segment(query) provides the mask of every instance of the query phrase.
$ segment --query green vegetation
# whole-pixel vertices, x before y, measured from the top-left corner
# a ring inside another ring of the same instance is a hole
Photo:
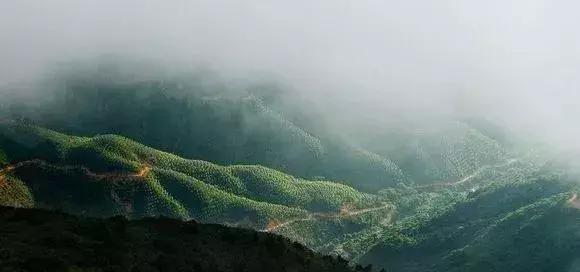
[[[8,158],[5,152],[1,149],[0,150],[0,166],[3,165],[4,165],[8,162]]]
[[[38,206],[56,208],[74,213],[104,216],[116,214],[138,217],[149,215],[166,215],[185,219],[194,218],[200,221],[244,226],[263,229],[273,220],[282,221],[306,217],[311,213],[338,213],[342,206],[347,204],[357,209],[362,209],[382,205],[378,196],[361,193],[347,186],[326,181],[313,181],[298,179],[286,174],[260,166],[244,165],[222,166],[203,161],[185,159],[141,145],[123,137],[111,135],[102,135],[91,138],[69,136],[35,126],[22,124],[6,124],[0,128],[0,146],[11,151],[12,165],[18,165],[11,172],[29,186]]]
[[[15,122],[0,125],[0,147],[6,159],[2,177],[1,205],[51,208],[78,214],[105,216],[120,214],[133,218],[162,215],[205,222],[247,227],[277,233],[323,253],[338,255],[348,259],[394,270],[411,271],[460,271],[467,266],[473,271],[530,269],[534,268],[562,270],[576,260],[570,249],[578,246],[577,226],[579,210],[566,207],[566,199],[579,190],[575,182],[568,182],[567,171],[520,159],[512,159],[494,142],[470,129],[456,139],[447,138],[446,145],[422,144],[422,151],[429,150],[428,154],[445,154],[440,156],[423,156],[422,162],[437,162],[434,166],[447,180],[430,182],[418,182],[423,174],[407,175],[410,183],[384,189],[375,194],[362,193],[348,186],[330,181],[315,181],[298,178],[266,167],[255,165],[236,165],[222,166],[205,161],[184,159],[175,155],[150,148],[121,136],[103,135],[92,137],[73,137],[36,126]],[[544,264],[524,264],[531,251]],[[380,160],[380,156],[360,150],[366,157]],[[548,222],[559,222],[557,227]]]
[[[411,238],[410,242],[401,246],[401,242],[383,241],[358,260],[364,263],[374,263],[394,270],[413,271],[523,271],[566,271],[575,260],[576,256],[571,249],[579,246],[580,238],[577,231],[580,221],[580,211],[570,207],[566,202],[578,189],[578,185],[565,181],[564,177],[558,175],[534,172],[535,178],[510,182],[482,180],[471,186],[480,186],[476,191],[462,192],[461,188],[447,189],[429,192],[430,198],[418,200],[415,196],[424,197],[425,193],[400,194],[400,207],[407,206],[406,215],[402,216],[395,226],[399,234]],[[498,175],[510,175],[514,172],[506,171]]]
[[[0,176],[0,206],[25,207],[34,207],[34,200],[31,193],[26,185],[21,181],[13,177],[7,176]]]
[[[199,271],[293,271],[332,272],[369,271],[359,267],[351,267],[348,262],[340,258],[319,255],[298,244],[276,235],[216,225],[204,225],[192,221],[186,222],[165,218],[154,218],[132,221],[119,217],[103,219],[79,218],[59,213],[32,209],[17,209],[0,207],[0,224],[2,228],[2,246],[0,258],[3,271]]]
[[[365,143],[368,149],[373,150],[379,155],[390,158],[404,173],[407,179],[407,184],[426,184],[436,182],[444,182],[458,179],[467,176],[483,166],[495,164],[507,160],[507,153],[498,142],[465,123],[459,122],[444,122],[435,128],[425,128],[417,129],[413,127],[411,129],[403,127],[394,129],[376,137],[377,140]],[[364,136],[355,136],[360,139]]]
[[[55,102],[27,117],[41,125],[76,135],[91,135],[107,133],[125,136],[157,149],[173,153],[186,158],[203,160],[224,165],[237,164],[258,164],[308,179],[319,177],[337,181],[363,191],[372,192],[402,183],[409,185],[451,180],[468,174],[482,166],[507,159],[505,150],[495,139],[496,135],[487,136],[467,123],[457,122],[446,122],[442,127],[422,129],[401,125],[368,140],[368,136],[354,135],[347,138],[347,133],[337,129],[329,129],[311,118],[302,117],[300,113],[278,105],[250,92],[235,90],[215,91],[195,80],[123,81],[78,78],[69,76],[64,78],[66,88],[53,92]],[[307,105],[299,105],[299,109],[308,110]],[[283,109],[279,112],[272,107]]]
[[[316,109],[276,93],[232,90],[195,79],[125,80],[114,74],[105,76],[65,77],[63,87],[47,96],[51,102],[40,108],[13,107],[10,118],[19,121],[0,121],[0,205],[52,208],[75,214],[98,216],[123,215],[132,219],[159,215],[248,228],[279,234],[319,252],[395,271],[568,271],[580,262],[577,257],[580,204],[577,199],[579,167],[576,154],[561,156],[543,146],[529,145],[490,123],[482,120],[401,121],[370,124],[366,129],[346,129],[317,120]],[[84,136],[70,136],[55,131]]]
[[[478,236],[472,243],[465,247],[451,252],[436,268],[442,271],[463,271],[467,269],[474,271],[503,271],[507,270],[516,271],[572,271],[577,268],[574,263],[578,261],[578,253],[574,250],[580,247],[580,236],[578,232],[580,217],[577,210],[566,208],[561,205],[569,195],[563,194],[541,200],[510,213],[496,222]]]
[[[327,128],[312,118],[306,118],[296,110],[289,110],[261,97],[245,91],[225,89],[216,93],[215,89],[222,86],[207,86],[196,80],[184,80],[176,79],[139,81],[115,80],[116,74],[105,76],[106,80],[96,75],[92,77],[64,76],[58,90],[47,95],[55,97],[43,109],[31,110],[32,114],[14,113],[17,117],[31,120],[40,125],[75,135],[113,134],[128,137],[146,145],[190,159],[199,159],[223,165],[240,164],[258,164],[307,179],[318,177],[337,181],[363,191],[372,192],[401,183],[414,183],[409,178],[417,172],[417,167],[405,168],[392,159],[400,155],[402,163],[415,159],[415,150],[396,151],[383,153],[380,148],[368,146],[344,136],[343,132]],[[308,110],[308,105],[299,105],[300,109]],[[404,138],[417,138],[412,133]]]

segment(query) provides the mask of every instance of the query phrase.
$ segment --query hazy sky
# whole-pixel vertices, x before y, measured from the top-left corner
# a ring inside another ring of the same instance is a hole
[[[73,0],[61,1],[8,0],[0,2],[0,80],[3,84],[26,81],[47,71],[54,63],[109,54],[149,59],[164,65],[208,66],[227,77],[249,81],[274,78],[283,81],[301,94],[338,106],[329,109],[336,110],[347,106],[362,112],[380,113],[385,108],[397,108],[410,113],[415,111],[460,112],[482,112],[491,116],[502,116],[521,124],[557,130],[558,136],[571,135],[577,131],[575,122],[580,121],[580,51],[580,19],[577,15],[580,3],[572,0],[497,0],[475,1],[466,0],[344,1],[339,0],[307,1],[246,0],[242,1],[129,1],[108,0],[92,1]]]

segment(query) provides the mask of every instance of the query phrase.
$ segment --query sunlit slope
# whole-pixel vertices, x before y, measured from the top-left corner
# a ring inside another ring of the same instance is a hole
[[[147,147],[120,136],[103,135],[90,138],[69,136],[34,126],[10,123],[0,125],[0,147],[7,155],[8,160],[3,169],[2,178],[20,178],[29,189],[36,206],[56,208],[75,213],[84,213],[96,215],[125,214],[136,217],[160,214],[183,218],[194,218],[201,221],[247,226],[259,229],[266,228],[268,223],[306,217],[312,213],[339,213],[344,204],[360,209],[381,205],[377,197],[361,193],[349,187],[331,182],[302,180],[265,167],[246,165],[222,166],[203,161],[185,159]]]
[[[6,206],[23,207],[33,207],[33,199],[27,186],[23,182],[16,178],[7,174],[5,167],[10,162],[5,152],[0,147],[0,167],[3,167],[0,171],[0,205]]]
[[[409,238],[408,243],[395,243],[391,241],[381,241],[365,255],[359,259],[363,262],[369,262],[399,271],[566,271],[578,256],[576,250],[580,244],[580,211],[571,202],[579,188],[577,184],[565,181],[565,177],[553,174],[536,172],[533,178],[491,181],[484,179],[470,181],[471,188],[476,190],[467,189],[468,184],[435,189],[425,192],[410,192],[401,194],[399,204],[402,212],[396,227],[398,234]]]
[[[34,201],[29,189],[23,182],[16,178],[10,176],[6,176],[0,173],[0,206],[27,207],[31,207],[34,205]]]

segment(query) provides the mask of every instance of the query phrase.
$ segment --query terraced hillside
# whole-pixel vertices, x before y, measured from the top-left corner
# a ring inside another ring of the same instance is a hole
[[[501,161],[508,155],[494,134],[465,122],[451,122],[426,129],[424,124],[405,124],[382,130],[379,125],[363,129],[364,133],[350,137],[347,131],[324,124],[320,115],[305,102],[285,101],[286,105],[300,104],[300,106],[281,106],[270,101],[275,94],[265,91],[267,98],[262,93],[243,90],[232,90],[222,86],[204,85],[202,81],[169,78],[161,80],[133,80],[114,73],[110,75],[66,75],[58,89],[46,95],[53,99],[41,107],[13,113],[14,116],[23,116],[42,126],[75,135],[115,134],[130,138],[143,144],[190,159],[199,159],[223,165],[240,164],[257,164],[307,179],[324,179],[337,181],[363,191],[370,192],[403,184],[407,185],[449,181],[462,176],[481,166]],[[377,134],[371,140],[365,133]]]
[[[339,232],[347,233],[374,224],[375,220],[364,217],[371,214],[375,217],[389,213],[390,209],[379,197],[359,192],[347,186],[326,181],[312,181],[300,179],[262,166],[241,165],[221,166],[203,161],[183,159],[174,155],[152,149],[119,136],[105,135],[90,138],[69,136],[35,126],[10,122],[0,125],[0,146],[8,156],[0,173],[3,183],[2,203],[17,206],[32,206],[57,209],[73,213],[97,216],[106,216],[121,214],[131,217],[138,217],[159,215],[246,227],[285,234],[296,230],[285,228],[294,222],[301,221],[310,224],[309,228],[324,233],[331,224],[335,229],[326,236],[306,243],[324,243]]]

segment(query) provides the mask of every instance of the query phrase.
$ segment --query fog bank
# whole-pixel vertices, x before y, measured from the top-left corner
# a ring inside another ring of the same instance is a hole
[[[7,98],[6,90],[15,90],[14,86],[27,86],[70,61],[90,60],[102,56],[141,59],[172,70],[208,68],[230,82],[278,81],[298,96],[306,98],[323,107],[330,117],[355,123],[358,118],[379,120],[394,113],[404,116],[441,115],[480,116],[499,121],[550,140],[564,147],[580,147],[576,142],[577,122],[580,118],[580,83],[577,75],[580,70],[580,30],[576,27],[580,21],[575,14],[580,4],[574,1],[523,0],[505,1],[350,1],[165,1],[84,1],[60,0],[47,2],[20,0],[0,3],[0,87]],[[42,93],[42,87],[35,86],[27,89],[35,89],[35,94]]]

